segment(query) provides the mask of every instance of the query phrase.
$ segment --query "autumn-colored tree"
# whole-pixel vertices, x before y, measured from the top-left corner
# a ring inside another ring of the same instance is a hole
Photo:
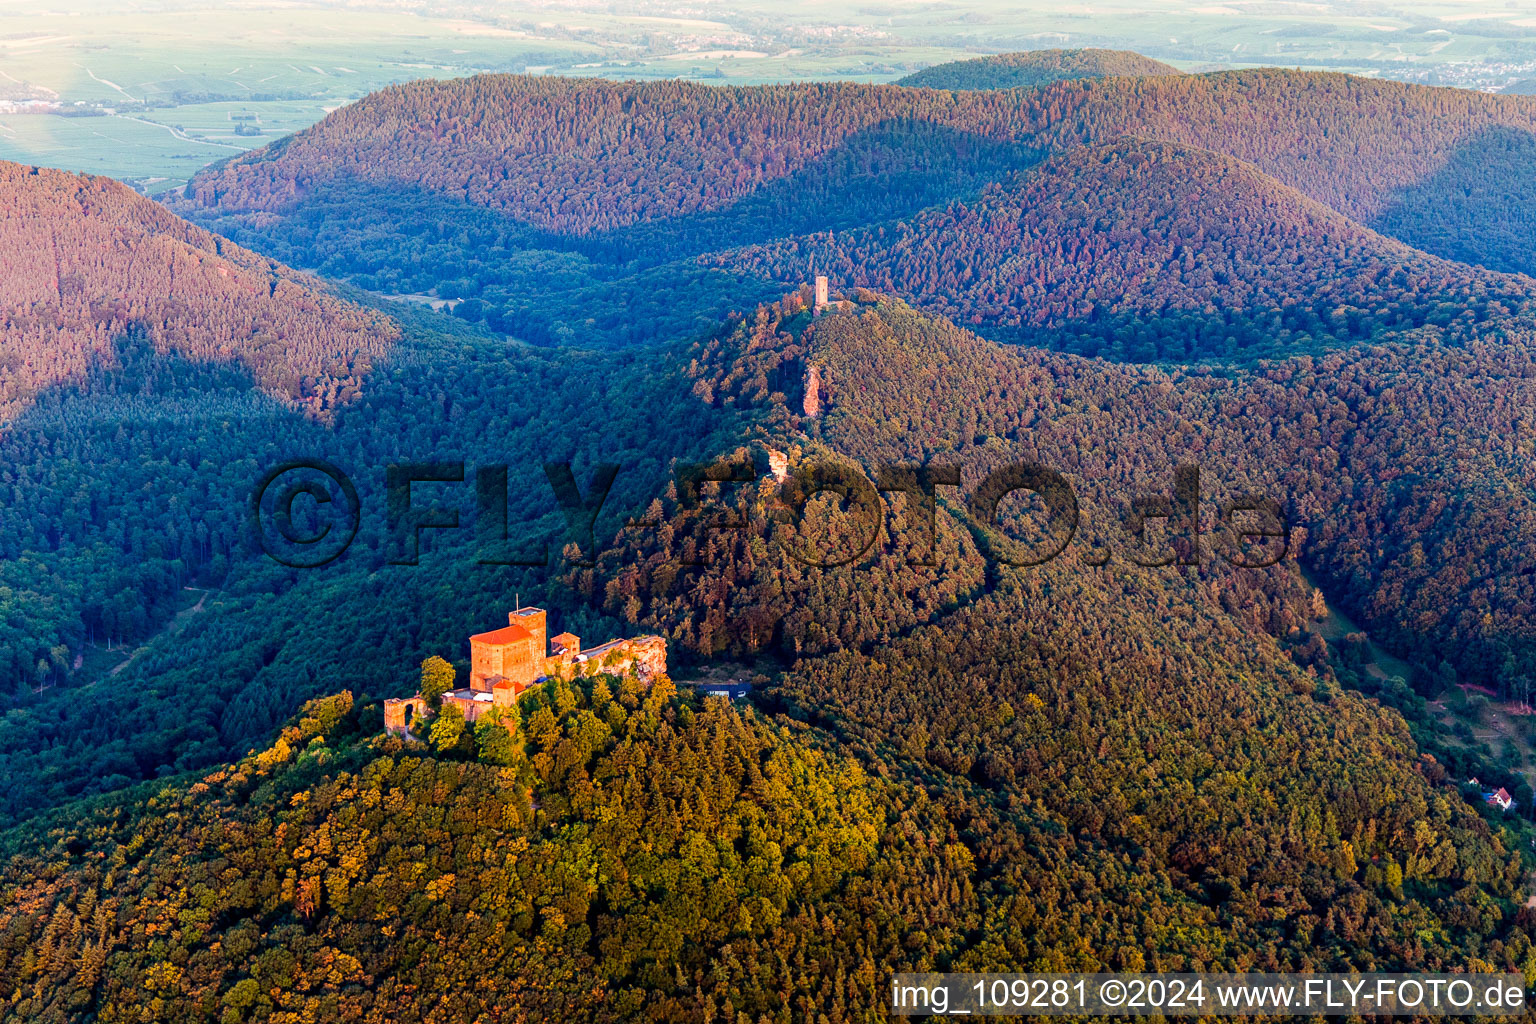
[[[521,722],[516,703],[509,707],[493,709],[480,717],[475,724],[474,737],[479,759],[486,763],[505,767],[515,764],[519,748],[515,737]]]
[[[441,708],[432,721],[429,732],[430,741],[436,750],[445,753],[457,748],[465,737],[466,723],[463,711],[454,703]]]
[[[424,660],[421,665],[419,692],[433,710],[440,707],[442,695],[454,689],[456,674],[454,667],[444,658],[434,655]]]

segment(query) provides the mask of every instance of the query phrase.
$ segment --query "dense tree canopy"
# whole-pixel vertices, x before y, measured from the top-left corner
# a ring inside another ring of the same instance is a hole
[[[92,370],[115,363],[115,348],[126,335],[141,334],[161,353],[172,352],[192,361],[240,363],[268,393],[320,412],[349,398],[370,368],[398,337],[398,329],[380,314],[339,301],[313,281],[191,225],[116,181],[0,162],[0,242],[8,256],[0,290],[0,419],[11,420],[42,387],[83,381]]]
[[[1011,187],[992,187],[972,202],[956,202],[905,221],[805,236],[711,257],[725,268],[754,270],[771,279],[795,282],[809,264],[839,283],[912,296],[915,303],[1006,340],[1140,360],[1228,357],[1350,343],[1430,324],[1443,327],[1483,322],[1527,307],[1536,280],[1493,273],[1426,255],[1363,227],[1238,160],[1170,144],[1129,139],[1052,158]]]
[[[897,85],[954,90],[1001,89],[1036,86],[1072,79],[1177,75],[1181,72],[1169,65],[1134,52],[1087,48],[1083,49],[1051,49],[1002,54],[934,65],[900,79]]]
[[[1292,970],[1528,966],[1531,939],[1509,906],[1518,870],[1486,824],[1421,773],[1395,715],[1357,697],[1324,690],[1273,653],[1209,662],[1223,642],[1214,621],[1168,622],[1169,642],[1155,652],[1131,641],[1091,666],[1076,661],[1074,633],[1113,625],[1057,616],[1050,647],[1026,639],[1051,607],[1007,623],[979,603],[945,628],[924,628],[869,663],[851,652],[796,664],[779,693],[793,714],[779,717],[609,675],[551,682],[520,701],[523,722],[507,752],[467,733],[450,751],[378,736],[378,708],[359,708],[350,693],[310,703],[269,748],[203,777],[84,807],[6,834],[8,903],[0,917],[0,1012],[16,1019],[465,1020],[491,1014],[593,1020],[883,1020],[888,974],[902,970]]]
[[[416,187],[446,200],[487,207],[548,233],[580,236],[649,221],[723,208],[778,180],[801,173],[867,131],[894,122],[921,122],[1040,149],[1106,141],[1131,133],[1197,146],[1247,160],[1287,184],[1357,220],[1370,219],[1403,190],[1436,170],[1459,145],[1487,129],[1531,130],[1536,124],[1536,100],[1338,75],[1255,69],[1209,75],[1063,82],[1043,89],[954,93],[883,86],[815,83],[719,88],[678,81],[634,83],[497,75],[392,86],[333,113],[305,132],[208,169],[188,187],[187,211],[256,221],[260,213],[290,216],[325,182],[347,180]]]
[[[489,76],[395,87],[335,113],[309,131],[203,172],[175,209],[264,252],[387,293],[428,292],[460,300],[459,315],[538,344],[635,345],[706,329],[721,316],[767,300],[819,267],[843,282],[885,288],[1000,339],[1142,357],[1246,353],[1271,333],[1287,344],[1329,344],[1444,316],[1443,303],[1470,305],[1478,316],[1511,285],[1385,242],[1362,224],[1437,256],[1525,272],[1536,240],[1522,200],[1536,100],[1273,69],[1220,74],[1065,81],[1029,90],[954,92],[854,85],[805,84],[743,88]],[[1117,336],[1134,328],[1149,340],[1129,350]]]
[[[720,497],[754,530],[707,529],[721,514],[719,507],[684,508],[671,499],[630,527],[599,563],[610,566],[606,592],[580,573],[578,589],[601,596],[610,612],[662,629],[702,651],[748,651],[778,645],[798,652],[863,645],[974,592],[986,574],[962,503],[989,470],[1013,460],[1040,463],[1068,475],[1082,510],[1082,536],[1063,560],[1080,566],[1089,548],[1132,549],[1124,524],[1132,496],[1169,492],[1176,463],[1199,463],[1207,505],[1204,574],[1227,580],[1215,506],[1245,492],[1280,500],[1295,531],[1294,548],[1367,623],[1428,666],[1447,658],[1470,677],[1502,691],[1536,669],[1536,634],[1529,622],[1536,581],[1528,570],[1536,522],[1529,424],[1534,399],[1530,327],[1455,347],[1421,342],[1265,363],[1258,373],[1136,368],[991,344],[947,324],[867,293],[850,311],[810,319],[797,296],[696,347],[694,393],[713,406],[751,412],[751,438],[792,454],[794,464],[852,457],[872,479],[881,463],[948,463],[961,469],[961,488],[939,492],[960,517],[954,534],[932,543],[910,517],[892,514],[859,566],[831,572],[808,569],[793,556],[768,482]],[[1281,634],[1305,621],[1305,612],[1252,609],[1249,623]],[[813,420],[800,408],[800,381],[809,365],[817,366],[822,412]],[[706,549],[719,557],[695,573],[678,573],[677,564],[704,561]],[[917,567],[918,556],[937,559],[937,567]]]

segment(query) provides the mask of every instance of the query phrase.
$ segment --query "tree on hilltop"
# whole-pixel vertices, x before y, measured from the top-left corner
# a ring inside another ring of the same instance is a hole
[[[452,665],[447,661],[439,656],[434,655],[424,660],[421,665],[420,694],[434,710],[440,707],[442,695],[454,688],[456,673]]]

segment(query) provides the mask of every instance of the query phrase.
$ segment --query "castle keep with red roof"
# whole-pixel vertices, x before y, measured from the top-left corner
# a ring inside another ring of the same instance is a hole
[[[660,635],[614,640],[582,652],[579,637],[565,631],[549,639],[546,654],[546,611],[528,606],[509,613],[507,626],[469,637],[471,660],[469,686],[442,694],[442,705],[460,707],[466,721],[473,722],[492,707],[509,707],[529,688],[563,668],[576,675],[605,671],[620,673],[632,671],[644,681],[666,672],[666,642]],[[426,700],[419,693],[412,697],[385,700],[385,728],[392,733],[406,736],[414,719],[431,714]]]

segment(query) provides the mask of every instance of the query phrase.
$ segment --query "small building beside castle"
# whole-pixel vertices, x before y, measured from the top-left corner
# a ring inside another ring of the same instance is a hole
[[[442,694],[442,706],[456,705],[470,724],[493,707],[511,707],[526,690],[563,668],[576,675],[607,671],[620,673],[632,671],[645,682],[666,672],[666,639],[654,635],[612,640],[583,652],[579,637],[566,631],[548,639],[546,653],[546,611],[528,606],[509,613],[507,626],[469,637],[471,660],[469,686]],[[406,736],[415,721],[432,713],[426,700],[419,693],[412,697],[388,699],[384,702],[385,728],[388,733]]]

